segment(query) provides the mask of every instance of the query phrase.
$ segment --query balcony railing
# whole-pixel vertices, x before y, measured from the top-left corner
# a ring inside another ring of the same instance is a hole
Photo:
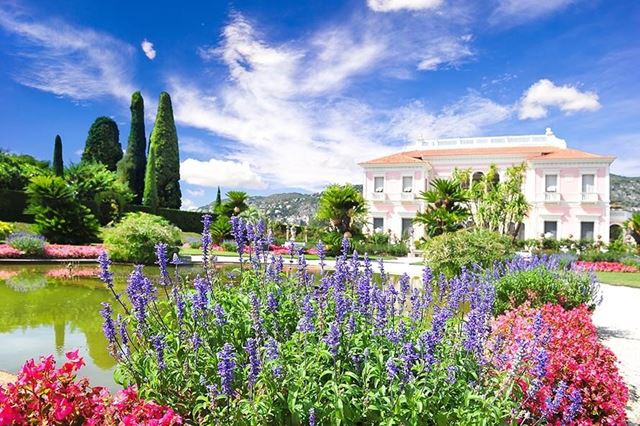
[[[594,192],[582,192],[581,194],[581,198],[582,202],[589,203],[594,203],[598,202],[599,198],[598,194]]]
[[[545,192],[545,202],[559,202],[561,198],[560,193],[556,192]]]
[[[415,194],[412,192],[404,192],[400,193],[400,200],[403,201],[413,201],[415,198]]]
[[[371,200],[376,201],[384,201],[386,198],[385,193],[381,192],[375,192],[371,193]]]

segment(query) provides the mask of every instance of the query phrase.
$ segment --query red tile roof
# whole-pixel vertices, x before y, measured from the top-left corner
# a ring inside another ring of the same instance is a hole
[[[569,160],[588,159],[613,160],[614,157],[599,155],[573,149],[562,149],[557,147],[541,146],[525,146],[523,147],[495,147],[473,148],[462,148],[419,150],[407,151],[367,161],[359,164],[365,165],[374,164],[407,164],[423,162],[423,158],[426,159],[434,157],[471,156],[521,155],[527,159],[536,161],[553,160]]]

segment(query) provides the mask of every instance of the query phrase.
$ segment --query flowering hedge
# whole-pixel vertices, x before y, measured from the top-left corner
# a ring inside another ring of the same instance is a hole
[[[104,249],[101,245],[71,245],[45,244],[43,256],[45,258],[58,259],[96,259]],[[0,259],[5,258],[12,258],[31,257],[16,249],[7,244],[0,244]]]
[[[86,378],[77,380],[76,373],[85,363],[75,350],[66,354],[67,360],[60,368],[56,369],[53,356],[42,357],[39,363],[33,360],[27,361],[19,372],[17,380],[0,389],[0,426],[37,425],[73,425],[77,424],[96,425],[128,425],[170,426],[182,424],[182,419],[170,408],[140,399],[134,388],[127,388],[115,395],[101,387],[91,387]]]
[[[628,265],[618,262],[611,262],[599,261],[595,262],[587,261],[574,261],[574,268],[579,270],[583,270],[597,272],[638,272],[638,268],[636,266]]]
[[[312,281],[304,256],[297,257],[297,267],[285,274],[282,258],[259,251],[266,237],[259,227],[235,219],[232,226],[240,254],[250,265],[234,283],[221,280],[211,268],[208,248],[203,253],[204,267],[202,274],[189,283],[168,269],[166,246],[156,245],[160,279],[155,283],[137,266],[130,275],[125,295],[116,294],[106,254],[100,257],[101,277],[127,315],[114,319],[112,307],[105,303],[102,314],[111,352],[120,361],[115,375],[123,385],[137,384],[141,395],[171,406],[195,424],[319,424],[339,422],[346,424],[477,424],[483,421],[495,425],[520,416],[518,387],[514,386],[515,375],[490,368],[484,350],[493,299],[493,288],[483,275],[467,273],[450,280],[433,279],[430,269],[425,268],[421,286],[412,286],[407,274],[394,283],[383,271],[379,282],[374,279],[372,262],[367,258],[339,256],[334,273],[322,272],[319,282]],[[202,248],[210,247],[210,235],[205,231]],[[324,246],[318,245],[321,266],[324,261]],[[250,255],[243,254],[247,244],[255,248]],[[205,230],[209,229],[208,216],[204,216]],[[168,299],[157,296],[166,292]]]
[[[592,321],[590,312],[584,305],[572,310],[566,310],[558,305],[548,304],[539,309],[523,305],[497,318],[493,324],[493,344],[501,347],[501,352],[514,356],[527,372],[532,380],[519,383],[527,396],[524,406],[535,416],[540,417],[550,424],[558,425],[565,424],[590,425],[594,424],[619,425],[626,424],[625,406],[628,398],[628,391],[617,369],[615,355],[598,341],[596,328]],[[498,356],[493,358],[493,363],[499,368],[515,368],[508,360]]]

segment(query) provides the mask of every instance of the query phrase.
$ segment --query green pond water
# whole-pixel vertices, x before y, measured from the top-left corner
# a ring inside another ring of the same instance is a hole
[[[112,378],[115,362],[108,352],[106,340],[102,333],[101,302],[113,302],[112,296],[99,279],[91,276],[97,269],[97,264],[73,264],[70,268],[65,264],[0,264],[0,369],[15,374],[26,360],[44,355],[53,354],[59,363],[63,362],[67,351],[79,349],[87,365],[80,370],[80,376],[87,376],[93,385],[105,386],[113,390],[117,387]],[[132,267],[123,265],[113,265],[116,289],[123,290]],[[157,269],[150,266],[144,269],[149,276],[157,275]],[[181,271],[195,275],[197,268],[181,267]]]

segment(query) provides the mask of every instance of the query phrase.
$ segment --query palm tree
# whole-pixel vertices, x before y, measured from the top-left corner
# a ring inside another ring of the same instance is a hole
[[[430,238],[447,232],[453,232],[462,228],[470,215],[469,209],[465,207],[464,203],[468,201],[466,194],[457,180],[453,179],[447,179],[437,178],[431,181],[429,190],[421,193],[421,198],[429,204],[424,212],[418,213],[413,221],[425,225],[425,232]]]
[[[363,197],[359,190],[350,184],[340,185],[334,184],[329,186],[321,193],[317,215],[318,219],[323,220],[328,220],[331,227],[346,237],[350,237],[354,229],[354,225],[365,217],[366,213],[366,205]]]
[[[222,213],[229,217],[233,215],[237,215],[248,209],[247,200],[247,193],[240,191],[230,191],[226,193],[227,200],[223,203],[222,208]]]
[[[624,222],[625,227],[629,230],[631,236],[633,237],[637,244],[640,244],[640,212],[635,212],[631,217]]]

